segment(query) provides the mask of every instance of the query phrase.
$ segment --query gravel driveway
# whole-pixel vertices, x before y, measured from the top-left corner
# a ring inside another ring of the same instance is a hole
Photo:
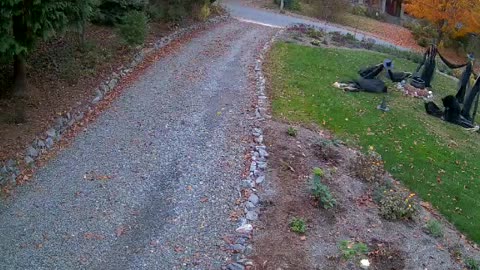
[[[31,183],[17,189],[15,196],[0,203],[0,269],[218,269],[230,257],[223,249],[223,237],[234,231],[236,224],[228,220],[239,193],[240,185],[251,115],[248,111],[253,92],[249,78],[249,70],[259,49],[276,32],[273,28],[231,20],[216,26],[200,34],[173,54],[158,61],[134,84],[95,122],[66,149],[37,172]]]

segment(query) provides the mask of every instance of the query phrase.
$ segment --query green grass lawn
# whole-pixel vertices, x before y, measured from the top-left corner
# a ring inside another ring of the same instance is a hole
[[[407,97],[390,87],[387,98],[391,111],[385,114],[375,108],[385,95],[364,93],[346,93],[331,86],[335,81],[356,78],[360,68],[382,62],[387,56],[380,53],[340,49],[328,49],[305,47],[292,44],[278,43],[273,48],[268,61],[267,70],[271,86],[272,110],[276,118],[292,122],[303,123],[314,122],[331,130],[340,138],[352,145],[357,145],[365,149],[372,146],[383,156],[388,170],[424,200],[428,201],[463,232],[480,244],[480,134],[466,131],[459,127],[442,121],[426,114],[422,100]],[[448,94],[455,94],[456,82],[437,73],[433,83],[438,106],[441,106],[440,98]],[[413,71],[416,65],[404,59],[393,59],[397,70]]]

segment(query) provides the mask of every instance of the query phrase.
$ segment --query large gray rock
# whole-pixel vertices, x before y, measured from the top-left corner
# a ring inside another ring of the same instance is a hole
[[[30,145],[27,149],[27,150],[26,154],[31,157],[34,158],[38,156],[39,154],[38,150],[31,146]]]
[[[255,193],[254,195],[253,193],[249,196],[248,201],[255,205],[257,205],[259,202],[259,198]]]

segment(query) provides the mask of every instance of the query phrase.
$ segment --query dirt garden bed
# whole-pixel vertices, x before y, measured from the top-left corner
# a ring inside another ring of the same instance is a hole
[[[368,259],[370,265],[369,269],[465,269],[472,258],[480,260],[480,253],[477,247],[470,243],[426,203],[420,202],[412,195],[418,207],[418,214],[411,220],[388,221],[379,215],[379,203],[374,202],[378,191],[374,184],[360,180],[352,167],[359,152],[336,142],[329,133],[315,127],[296,127],[298,136],[294,137],[287,134],[288,124],[272,121],[266,123],[265,136],[270,155],[267,185],[262,192],[262,202],[263,208],[260,214],[261,224],[258,224],[253,240],[257,256],[254,258],[257,269],[359,269],[360,259]],[[322,181],[330,190],[337,203],[332,209],[323,209],[312,196],[312,170],[316,167],[321,168],[325,173]],[[342,241],[348,241],[349,247],[362,242],[368,247],[368,253],[358,254],[348,259],[344,257],[340,248]],[[305,234],[294,233],[289,225],[294,217],[304,219],[307,227]],[[431,220],[440,220],[442,236],[433,237],[426,225]],[[391,190],[408,193],[399,182],[392,180]],[[385,179],[392,179],[387,174]]]

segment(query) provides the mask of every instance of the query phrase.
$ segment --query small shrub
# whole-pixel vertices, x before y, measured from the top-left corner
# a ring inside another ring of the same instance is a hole
[[[443,232],[443,228],[440,222],[434,219],[428,220],[425,227],[428,233],[434,237],[437,238],[443,237],[444,233]]]
[[[312,145],[314,153],[314,155],[320,159],[327,161],[334,161],[334,162],[338,161],[341,157],[341,156],[337,148],[339,144],[335,141],[329,140],[319,140]]]
[[[287,134],[292,137],[296,137],[298,132],[297,129],[296,129],[293,127],[289,127],[287,130]]]
[[[389,190],[393,189],[393,184],[391,180],[389,179],[385,179],[385,181],[383,184],[379,185],[374,189],[373,194],[373,200],[378,204],[380,204],[381,200],[385,197],[385,195]]]
[[[367,11],[367,7],[366,7],[362,5],[356,5],[352,8],[351,12],[352,14],[362,16],[366,16]]]
[[[311,191],[314,198],[319,201],[319,205],[323,205],[324,208],[327,209],[333,208],[336,204],[336,200],[335,199],[331,193],[328,187],[322,183],[321,182],[321,177],[323,177],[324,173],[320,168],[315,168],[314,171],[312,190]]]
[[[324,35],[323,31],[320,31],[314,28],[309,28],[307,32],[307,36],[311,37],[309,38],[319,39],[323,37]]]
[[[467,269],[474,270],[480,270],[480,262],[472,258],[468,257],[464,259],[465,267],[466,265]]]
[[[296,217],[292,219],[290,223],[290,227],[291,231],[296,232],[294,233],[304,234],[306,231],[306,225],[305,221],[301,218],[296,218]]]
[[[359,155],[352,163],[351,169],[355,176],[364,181],[372,183],[380,183],[384,180],[385,173],[383,160],[379,154],[373,151],[369,151],[367,155]]]
[[[210,15],[211,14],[210,5],[209,1],[204,1],[203,4],[195,4],[193,8],[193,12],[194,18],[198,21],[206,21]]]
[[[350,260],[358,256],[362,255],[366,255],[368,252],[368,248],[366,244],[361,242],[357,242],[357,243],[351,241],[345,240],[344,240],[340,242],[339,248],[342,254],[342,257],[346,260]]]
[[[385,191],[385,195],[380,202],[379,210],[381,216],[387,220],[391,220],[412,219],[416,215],[418,211],[418,207],[412,199],[415,194],[411,194],[406,198],[399,192],[393,191],[395,190]]]
[[[126,43],[130,45],[139,45],[144,43],[148,31],[147,27],[148,19],[144,12],[138,11],[131,11],[125,15],[122,19],[122,23],[118,26],[120,34]]]

